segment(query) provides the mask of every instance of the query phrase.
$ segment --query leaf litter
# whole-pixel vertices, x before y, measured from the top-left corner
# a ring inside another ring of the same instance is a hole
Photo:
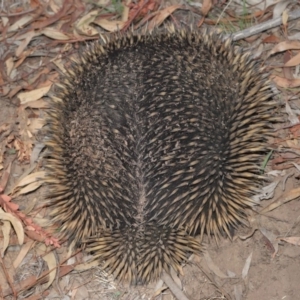
[[[4,260],[8,259],[9,245],[14,240],[13,231],[17,236],[16,242],[21,245],[19,253],[13,263],[16,270],[34,249],[47,265],[41,276],[32,276],[20,282],[21,289],[14,287],[11,274],[4,270],[8,284],[2,291],[3,295],[22,295],[25,291],[42,283],[44,296],[52,292],[45,290],[58,278],[69,273],[74,269],[74,265],[64,266],[63,252],[57,260],[55,247],[66,246],[40,226],[47,218],[43,209],[27,204],[28,209],[20,210],[20,205],[15,202],[40,189],[45,175],[38,158],[43,148],[38,142],[40,130],[42,133],[44,111],[47,107],[47,95],[53,85],[58,79],[58,69],[64,72],[67,59],[76,53],[80,43],[99,38],[99,33],[125,31],[131,28],[142,30],[152,30],[170,20],[176,26],[193,23],[199,26],[216,24],[228,33],[251,26],[252,22],[259,23],[279,17],[282,19],[281,31],[276,28],[260,34],[251,39],[261,46],[262,56],[268,58],[267,68],[271,74],[271,79],[286,100],[279,99],[278,114],[287,114],[287,119],[275,130],[279,133],[274,140],[272,155],[266,171],[296,169],[300,163],[299,138],[299,91],[300,39],[297,30],[297,21],[289,22],[289,11],[297,10],[300,6],[291,1],[286,1],[263,6],[257,1],[252,6],[245,7],[238,3],[229,3],[205,0],[201,3],[189,4],[180,1],[169,4],[161,0],[115,1],[92,1],[51,0],[47,2],[32,0],[23,5],[6,5],[5,11],[0,13],[0,41],[4,46],[0,50],[0,93],[5,97],[2,101],[14,106],[14,111],[0,126],[0,202],[2,209],[0,213],[2,236],[1,255]],[[290,183],[300,177],[298,172],[288,177],[278,175],[276,180],[263,190],[257,201],[263,205],[262,199],[270,199],[275,194],[275,200],[257,211],[266,218],[273,212],[300,196],[299,187],[290,187]],[[240,299],[245,291],[244,285],[234,283],[232,291],[227,292],[222,289],[217,278],[229,279],[209,256],[206,256],[208,267],[214,275],[208,276],[215,286],[214,295],[226,295],[226,299]],[[262,226],[258,217],[252,223],[253,232],[258,231],[272,245],[273,251],[270,255],[273,259],[280,253],[279,240],[299,247],[299,237],[293,235],[284,237]],[[241,279],[249,278],[250,265],[256,254],[252,252],[245,261]],[[17,164],[28,170],[15,177],[10,169]],[[281,193],[278,188],[280,181],[285,185],[286,180],[289,187]],[[182,277],[174,276],[177,286],[184,286]],[[82,255],[76,253],[75,265],[82,263]],[[77,288],[71,291],[74,298],[78,292]],[[37,204],[42,196],[36,198]],[[148,293],[142,290],[144,297]],[[68,290],[68,283],[63,287]],[[250,234],[245,240],[250,239]],[[167,290],[160,287],[161,291]]]

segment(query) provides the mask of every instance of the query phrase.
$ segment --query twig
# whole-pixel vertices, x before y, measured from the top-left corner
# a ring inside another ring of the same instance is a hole
[[[124,4],[123,5],[123,11],[121,20],[124,22],[128,21],[129,14],[130,8],[129,10],[129,6],[131,2],[131,0],[126,0]]]
[[[231,3],[233,1],[231,0],[230,0],[222,11],[217,20],[216,25],[219,24],[220,21],[224,13],[227,9]]]
[[[0,13],[0,17],[13,17],[22,15],[30,13],[36,10],[37,8],[37,6],[29,10],[16,13],[7,13],[9,12]]]
[[[254,35],[260,33],[264,31],[278,26],[282,24],[282,17],[277,17],[277,18],[270,20],[246,29],[235,33],[231,35],[227,35],[226,36],[227,38],[231,36],[231,37],[233,41],[237,41]],[[288,13],[288,21],[291,21],[300,18],[300,9]]]
[[[164,270],[161,277],[162,279],[169,288],[176,298],[176,299],[181,300],[189,300],[180,289],[174,282],[170,276],[171,275],[167,274]]]
[[[47,270],[42,273],[40,277],[32,276],[31,276],[20,282],[15,284],[14,288],[14,292],[18,294],[31,288],[38,284],[42,284],[47,282],[48,280],[48,275],[50,271]],[[72,271],[74,270],[75,265],[69,265],[63,266],[60,264],[59,274],[58,277],[60,278],[66,275]],[[11,287],[3,291],[4,297],[11,295],[13,293]]]
[[[215,287],[220,294],[225,297],[226,300],[232,300],[231,296],[220,286],[217,284],[214,278],[208,269],[203,265],[203,261],[202,263],[195,263],[195,264],[207,278],[214,287],[215,285]]]

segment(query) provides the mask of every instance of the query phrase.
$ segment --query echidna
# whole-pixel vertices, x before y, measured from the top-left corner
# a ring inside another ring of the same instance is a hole
[[[205,233],[217,236],[223,233],[230,235],[229,228],[246,219],[246,209],[253,205],[251,197],[256,190],[261,178],[259,166],[266,149],[271,117],[271,93],[268,78],[259,62],[252,59],[250,54],[233,44],[229,38],[223,43],[223,37],[214,33],[182,29],[171,30],[167,33],[131,34],[106,38],[87,47],[62,80],[58,92],[52,99],[52,106],[48,118],[48,139],[46,143],[49,150],[46,162],[47,177],[46,182],[49,188],[48,202],[53,220],[60,228],[61,236],[77,244],[84,243],[97,260],[105,262],[104,267],[121,280],[126,280],[132,283],[145,282],[156,279],[164,269],[168,272],[170,265],[179,272],[181,262],[186,259],[188,253],[201,251],[200,243],[194,236]]]

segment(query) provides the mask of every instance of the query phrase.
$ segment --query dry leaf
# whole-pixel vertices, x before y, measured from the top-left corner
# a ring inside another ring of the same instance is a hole
[[[283,67],[282,69],[283,73],[283,77],[290,80],[293,79],[294,79],[293,73],[292,72],[292,68],[288,67]],[[284,64],[288,62],[292,57],[291,52],[289,51],[285,51],[283,57],[283,62]]]
[[[120,30],[122,30],[126,24],[126,22],[124,21],[119,21],[115,20],[111,21],[106,19],[99,19],[101,20],[96,20],[92,23],[94,23],[98,25],[104,29],[110,32],[114,32]]]
[[[201,11],[204,16],[206,16],[210,10],[212,6],[212,0],[203,0],[203,2],[202,6]]]
[[[243,288],[241,284],[235,284],[234,287],[234,299],[237,300],[242,300],[243,298]]]
[[[45,124],[45,120],[41,118],[32,118],[31,120],[30,118],[30,123],[28,127],[30,131],[34,134],[36,134],[44,125]]]
[[[251,215],[253,216],[248,216],[248,219],[247,217],[249,224],[250,232],[249,232],[245,235],[238,235],[238,236],[241,240],[245,240],[250,238],[254,233],[255,231],[259,229],[260,217],[259,215]]]
[[[32,247],[35,242],[35,241],[31,240],[33,241],[30,241],[24,244],[21,249],[17,257],[13,263],[13,265],[15,269],[20,265],[24,258],[27,254],[28,252]]]
[[[31,23],[32,19],[33,21],[33,17],[34,16],[26,14],[28,15],[25,15],[12,25],[8,28],[8,32],[16,31],[22,28],[26,25],[30,23]]]
[[[6,27],[7,23],[8,25],[9,19],[10,18],[4,17],[2,16],[1,19],[3,26],[4,27]]]
[[[69,37],[65,34],[61,32],[57,29],[56,28],[46,27],[48,28],[44,28],[41,32],[41,34],[43,34],[48,37],[52,39],[59,40],[69,40]]]
[[[297,146],[298,145],[298,141],[295,139],[291,140],[286,140],[286,143],[288,147],[293,148]]]
[[[297,115],[295,111],[291,108],[288,101],[286,101],[286,105],[285,109],[287,114],[288,114],[288,118],[292,126],[293,125],[299,124],[299,120]],[[296,140],[295,140],[296,142],[298,141]]]
[[[164,281],[161,279],[159,279],[155,286],[155,288],[153,290],[152,296],[151,300],[152,298],[154,299],[162,293],[166,288],[165,284],[164,286]]]
[[[73,268],[75,269],[73,270],[79,271],[83,271],[88,270],[94,267],[96,267],[100,264],[96,261],[92,261],[90,262],[79,264]]]
[[[300,32],[299,31],[295,33],[286,37],[290,40],[300,40]]]
[[[58,13],[62,8],[63,7],[58,6],[56,2],[55,4],[55,0],[50,0],[49,5],[54,13]]]
[[[279,240],[284,241],[291,244],[298,246],[300,246],[300,237],[287,237],[283,238],[279,238]]]
[[[39,188],[43,183],[43,182],[44,181],[40,180],[39,181],[28,184],[27,186],[21,189],[18,193],[19,194],[26,194],[35,190]]]
[[[16,184],[15,188],[20,187],[22,187],[29,184],[33,182],[35,182],[39,180],[44,178],[45,174],[45,171],[39,171],[28,175],[24,178],[23,178]]]
[[[9,221],[12,225],[14,228],[15,232],[16,232],[19,244],[22,245],[24,241],[24,232],[22,224],[18,219],[9,213],[5,213],[1,208],[0,211],[0,219],[5,221]]]
[[[284,0],[282,1],[278,1],[278,3],[274,6],[273,11],[273,19],[275,19],[279,17],[281,17],[281,15],[283,15],[286,10],[287,6],[291,3],[291,0]]]
[[[168,287],[172,293],[175,297],[177,299],[184,300],[188,300],[188,299],[183,292],[176,284],[171,277],[166,271],[163,271],[161,275],[161,277],[164,282]]]
[[[275,191],[275,190],[277,186],[280,181],[281,180],[277,180],[266,186],[262,188],[261,189],[260,193],[253,196],[252,197],[253,200],[257,203],[258,203],[262,200],[269,199],[273,198]]]
[[[2,125],[1,123],[0,130],[0,134],[1,134],[8,130],[10,127],[9,123],[3,123]]]
[[[36,36],[37,34],[33,31],[29,31],[31,32],[27,32],[24,36],[25,37],[22,43],[20,44],[15,53],[16,56],[19,57],[30,42],[31,42],[32,38]]]
[[[60,10],[55,14],[47,15],[47,18],[44,18],[36,20],[31,26],[32,29],[37,29],[42,30],[40,29],[45,28],[54,23],[67,16],[69,10],[73,4],[72,1],[61,1],[63,5],[62,6]]]
[[[288,21],[289,15],[288,16],[288,11],[286,10],[285,9],[282,15],[282,22],[284,26],[286,26]]]
[[[2,224],[1,227],[3,235],[2,243],[1,256],[3,259],[4,255],[4,254],[9,244],[10,237],[11,223],[8,221],[6,221],[2,220]],[[1,212],[5,212],[1,209],[0,210]]]
[[[94,22],[95,18],[99,15],[99,11],[97,10],[93,10],[82,18],[80,19],[76,25],[76,29],[81,33],[86,34],[84,35],[90,36],[97,35],[98,33],[98,31],[96,29],[89,25],[90,24],[93,22]]]
[[[48,226],[49,226],[49,220],[45,218],[40,215],[37,215],[37,216],[33,218],[33,222],[39,226],[44,227],[44,228]]]
[[[97,6],[104,8],[108,6],[110,3],[111,5],[111,1],[109,0],[98,0],[94,2]]]
[[[9,94],[6,96],[11,99],[13,97],[21,90],[22,90],[23,87],[20,85],[16,86],[12,86],[10,92],[9,90]]]
[[[275,209],[283,204],[293,200],[299,197],[300,197],[300,188],[294,188],[296,189],[289,190],[285,192],[278,198],[273,202],[260,211],[260,213],[265,213],[271,211]]]
[[[264,43],[279,43],[280,41],[280,40],[277,36],[273,35],[270,35],[266,37],[261,41]]]
[[[22,140],[21,140],[17,138],[16,137],[12,144],[12,145],[17,151],[17,156],[19,161],[24,162],[28,162],[30,158],[30,154],[33,146],[33,141],[30,141],[28,138],[27,134],[27,130],[22,130],[21,132],[20,130]]]
[[[286,67],[290,67],[299,65],[300,63],[300,53],[299,53],[293,57],[287,62],[286,62],[284,66]]]
[[[236,274],[233,272],[229,270],[227,270],[228,277],[231,278],[236,278]]]
[[[293,41],[285,41],[278,44],[270,51],[269,55],[276,54],[274,53],[282,52],[287,50],[291,50],[300,49],[300,41],[295,40]]]
[[[37,163],[39,156],[41,152],[45,146],[43,143],[40,143],[36,142],[31,154],[30,159],[30,163],[31,167],[35,167],[35,166]]]
[[[5,171],[4,171],[0,181],[0,188],[2,191],[5,190],[6,187],[10,176],[12,163],[10,162],[8,166]]]
[[[272,79],[279,87],[288,88],[292,88],[299,87],[300,85],[300,79],[289,79],[277,76],[273,76]]]
[[[28,107],[35,109],[48,108],[49,108],[49,102],[45,101],[47,100],[40,99],[39,100],[28,102],[24,104],[23,109],[24,109]]]
[[[29,92],[22,92],[17,95],[20,101],[20,104],[23,105],[29,102],[38,100],[39,99],[48,93],[52,85],[53,84],[48,85],[48,86],[36,89]]]
[[[29,203],[27,204],[25,209],[21,211],[26,215],[29,215],[27,214],[31,213],[35,206],[38,200],[38,198],[33,198],[35,199],[30,199]]]
[[[252,259],[252,256],[253,252],[251,252],[251,253],[246,260],[245,264],[242,271],[242,278],[245,279],[247,277],[250,267]]]
[[[15,68],[18,68],[24,61],[24,60],[34,52],[34,49],[32,48],[30,49],[28,49],[24,51],[20,54],[19,58],[15,63]],[[26,86],[26,83],[23,83],[23,86]],[[34,81],[33,82],[34,76],[31,80],[32,80],[33,83]]]
[[[13,57],[8,58],[5,62],[5,63],[7,71],[7,76],[10,76],[11,73],[14,68],[14,61]]]
[[[54,59],[52,62],[63,72],[61,73],[66,73],[66,71],[63,61],[59,58]]]
[[[259,229],[261,233],[265,236],[272,245],[274,249],[274,253],[272,254],[272,258],[274,258],[277,253],[279,249],[279,247],[277,237],[274,233],[262,227],[259,228]]]
[[[19,179],[19,182],[25,178],[26,177],[36,168],[36,164],[31,164],[30,168],[26,169],[22,175]],[[17,187],[15,184],[15,186],[10,188],[6,193],[10,195],[11,194],[16,192],[17,188]],[[19,183],[15,183],[17,184]]]
[[[47,289],[53,282],[56,276],[57,270],[57,262],[53,250],[52,252],[50,247],[46,247],[44,244],[40,244],[37,248],[37,252],[43,259],[47,264],[49,269],[49,280],[47,284],[45,284],[44,288]]]
[[[149,30],[151,30],[160,25],[161,25],[164,20],[168,17],[175,11],[178,9],[182,8],[182,5],[176,4],[177,5],[172,5],[158,12],[154,18],[151,21],[148,27]]]

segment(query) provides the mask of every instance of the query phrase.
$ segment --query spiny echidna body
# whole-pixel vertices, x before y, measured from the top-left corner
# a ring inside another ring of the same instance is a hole
[[[119,278],[133,283],[150,281],[157,278],[163,270],[168,270],[170,266],[180,272],[180,263],[185,260],[189,252],[200,252],[200,244],[194,235],[206,233],[218,236],[224,231],[229,235],[229,227],[234,226],[245,218],[247,208],[252,206],[251,196],[255,191],[260,178],[259,163],[266,148],[266,135],[269,130],[271,98],[268,79],[258,63],[229,40],[222,42],[221,36],[211,33],[188,30],[173,31],[169,33],[160,34],[156,33],[140,36],[131,34],[94,43],[84,52],[62,81],[57,94],[53,99],[48,121],[48,155],[46,160],[47,182],[49,189],[48,203],[52,210],[53,222],[60,226],[61,235],[79,244],[86,241],[88,250],[100,261],[105,261],[105,268]]]

